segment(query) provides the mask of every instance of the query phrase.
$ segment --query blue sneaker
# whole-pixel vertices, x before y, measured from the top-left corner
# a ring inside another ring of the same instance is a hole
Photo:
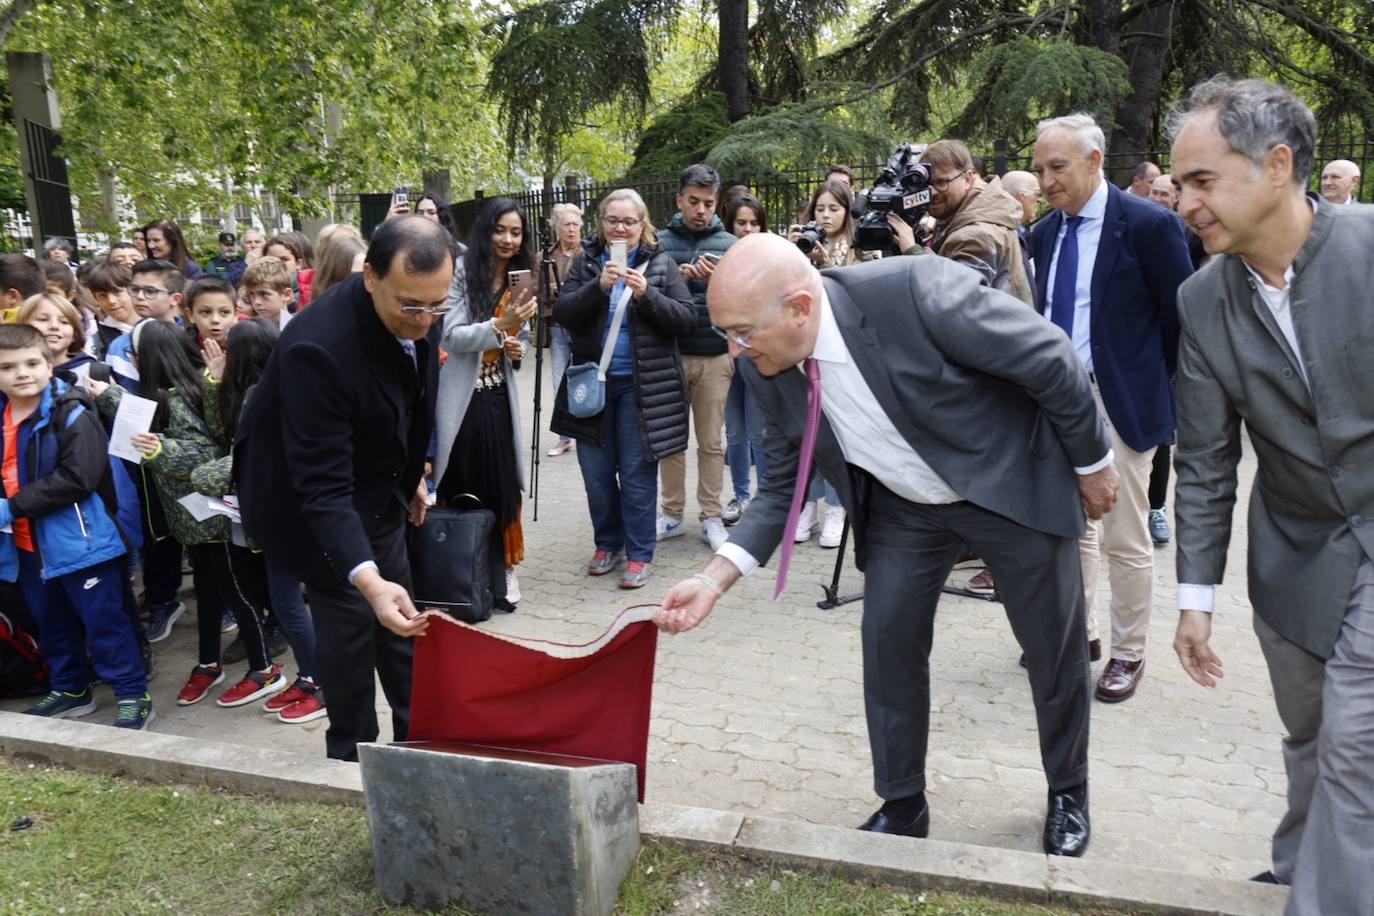
[[[169,604],[154,607],[150,610],[149,621],[147,628],[147,638],[150,643],[154,643],[164,640],[170,635],[174,623],[185,613],[186,609],[183,603],[177,601]]]
[[[137,696],[117,698],[117,710],[116,717],[113,723],[114,727],[133,730],[144,730],[154,717],[151,698],[147,692]]]
[[[82,692],[74,693],[53,690],[31,708],[24,710],[24,714],[54,718],[64,718],[85,716],[95,711],[96,705],[91,687],[88,685]]]
[[[228,634],[234,632],[238,629],[238,623],[230,610],[224,610],[222,616],[220,630],[221,634]]]

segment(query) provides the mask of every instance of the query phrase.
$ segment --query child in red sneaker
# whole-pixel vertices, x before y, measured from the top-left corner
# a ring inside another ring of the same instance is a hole
[[[221,514],[195,516],[181,500],[196,494],[190,478],[195,468],[226,453],[211,437],[204,419],[205,403],[198,357],[185,333],[169,322],[143,320],[130,332],[133,361],[139,373],[138,394],[158,403],[151,431],[132,436],[132,445],[143,455],[142,472],[152,477],[173,535],[190,550],[198,609],[199,661],[177,699],[179,705],[193,705],[206,697],[211,687],[225,680],[221,662],[221,615],[204,609],[228,607],[237,622],[251,665],[244,677],[217,698],[217,706],[236,707],[262,700],[287,689],[290,685],[268,655],[258,613],[265,604],[266,587],[260,568],[247,548],[231,543],[229,519]],[[121,397],[121,388],[91,381],[101,412],[113,417]]]
[[[252,387],[259,381],[275,346],[278,331],[262,317],[240,321],[230,329],[227,339],[228,353],[221,354],[217,345],[208,345],[205,352],[207,366],[205,398],[207,424],[212,437],[226,450],[231,448],[240,413]],[[302,597],[301,583],[263,554],[253,553],[253,559],[263,567],[271,609],[290,645],[300,672],[292,686],[266,699],[262,708],[287,724],[298,724],[322,718],[327,714],[323,691],[315,679],[315,632]],[[233,487],[231,454],[196,467],[191,479],[196,491],[210,496],[227,498]],[[233,531],[239,541],[249,543],[241,535],[241,526],[234,524]]]

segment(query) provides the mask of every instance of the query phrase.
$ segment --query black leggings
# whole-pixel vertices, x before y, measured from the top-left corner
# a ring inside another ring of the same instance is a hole
[[[221,608],[229,609],[238,625],[250,666],[255,670],[265,670],[273,663],[267,655],[260,614],[266,603],[266,586],[261,563],[254,563],[250,550],[225,542],[193,545],[189,547],[193,568],[193,582],[196,597],[200,664],[219,664],[221,657]]]
[[[1148,490],[1149,506],[1151,510],[1163,509],[1167,501],[1170,475],[1170,464],[1171,450],[1170,443],[1166,441],[1157,446],[1154,456]]]

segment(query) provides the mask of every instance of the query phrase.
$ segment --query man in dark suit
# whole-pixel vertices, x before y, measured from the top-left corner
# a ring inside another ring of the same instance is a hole
[[[1152,602],[1153,546],[1148,527],[1148,485],[1155,448],[1171,436],[1176,425],[1171,380],[1176,362],[1178,338],[1176,291],[1193,270],[1178,217],[1142,197],[1124,192],[1104,180],[1101,169],[1105,141],[1101,130],[1090,116],[1077,114],[1040,122],[1033,160],[1047,203],[1054,208],[1034,229],[1032,247],[1042,312],[1069,337],[1092,381],[1094,393],[1108,422],[1114,461],[1121,477],[1120,505],[1098,525],[1090,525],[1080,545],[1090,641],[1098,641],[1094,610],[1100,537],[1108,554],[1111,591],[1111,653],[1096,687],[1096,697],[1107,702],[1124,701],[1134,694],[1143,675],[1146,634]]]
[[[1293,885],[1286,912],[1290,916],[1350,916],[1374,912],[1374,402],[1374,310],[1369,307],[1374,278],[1374,208],[1310,200],[1303,195],[1313,171],[1318,125],[1310,109],[1288,89],[1265,81],[1215,78],[1197,86],[1170,121],[1175,179],[1182,189],[1179,212],[1200,235],[1213,259],[1180,290],[1179,432],[1177,454],[1177,563],[1179,618],[1174,646],[1187,673],[1201,685],[1215,688],[1223,666],[1210,645],[1216,588],[1225,572],[1243,446],[1252,448],[1258,465],[1248,507],[1248,581],[1254,628],[1269,669],[1275,705],[1287,733],[1282,743],[1288,806],[1272,837],[1272,869],[1254,880]]]
[[[427,500],[422,478],[431,431],[437,360],[426,334],[444,310],[453,267],[448,236],[441,226],[418,216],[387,220],[375,231],[362,272],[332,289],[287,325],[237,427],[234,466],[246,529],[258,546],[307,585],[317,636],[317,670],[330,714],[326,742],[329,757],[356,761],[356,744],[377,739],[374,668],[392,709],[394,737],[403,741],[408,727],[412,636],[423,634],[427,618],[419,617],[408,595],[410,575],[405,543],[405,523],[422,524]]]
[[[981,285],[978,272],[942,258],[895,258],[817,273],[796,249],[778,237],[763,234],[742,238],[719,263],[708,295],[711,320],[727,341],[766,417],[767,472],[755,501],[704,572],[673,587],[655,618],[662,629],[678,633],[700,623],[732,582],[767,561],[794,521],[807,479],[805,445],[814,443],[815,467],[837,487],[855,533],[856,562],[866,575],[862,632],[865,697],[877,792],[887,802],[860,829],[925,837],[929,824],[924,768],[929,722],[929,659],[936,606],[944,582],[964,543],[984,559],[997,578],[1014,633],[1025,650],[1050,795],[1043,847],[1052,854],[1081,855],[1088,842],[1087,751],[1090,674],[1077,541],[1086,511],[1095,518],[1111,506],[1116,486],[1105,429],[1093,402],[1087,376],[1064,337],[1016,298]],[[781,567],[793,546],[787,537]]]

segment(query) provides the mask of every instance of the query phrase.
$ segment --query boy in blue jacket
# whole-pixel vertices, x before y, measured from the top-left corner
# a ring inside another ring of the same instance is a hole
[[[118,508],[105,431],[87,394],[52,377],[49,351],[41,334],[29,325],[0,325],[0,475],[4,494],[0,507],[0,579],[18,582],[39,627],[39,643],[50,669],[52,691],[26,713],[52,717],[85,716],[96,709],[90,677],[91,670],[113,689],[118,703],[114,726],[141,730],[154,718],[134,631],[123,609],[121,558],[129,551],[115,516]]]

